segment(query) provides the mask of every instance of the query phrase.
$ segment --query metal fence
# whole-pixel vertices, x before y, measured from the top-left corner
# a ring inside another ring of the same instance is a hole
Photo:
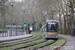
[[[12,35],[11,33],[10,29],[9,31],[8,29],[6,33],[0,33],[0,37],[7,37],[14,36],[25,35],[27,33],[25,32],[22,31],[22,32],[18,30],[17,33],[14,29],[12,32]]]

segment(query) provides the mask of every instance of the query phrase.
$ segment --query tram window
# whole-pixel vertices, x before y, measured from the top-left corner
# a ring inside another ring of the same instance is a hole
[[[57,22],[49,22],[53,24],[47,24],[49,23],[47,21],[46,26],[46,31],[49,32],[57,32],[58,30],[58,23]],[[54,24],[52,23],[56,23]]]
[[[48,30],[45,31],[50,32],[56,32],[57,30],[57,26],[56,25],[48,24],[50,25],[46,25],[46,29]]]
[[[50,30],[56,30],[55,26],[53,25],[52,25]]]

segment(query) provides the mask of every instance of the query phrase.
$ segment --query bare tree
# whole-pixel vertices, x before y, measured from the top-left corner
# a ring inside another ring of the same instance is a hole
[[[70,5],[69,5],[71,12],[70,16],[71,14],[71,20],[72,20],[71,24],[72,28],[71,35],[75,35],[75,30],[74,32],[75,29],[72,27],[75,25],[74,16],[74,12],[75,4],[75,0],[70,0]]]
[[[66,34],[67,33],[66,31],[68,31],[69,34],[70,34],[70,23],[69,23],[69,18],[68,18],[69,16],[68,16],[69,11],[68,11],[69,8],[68,8],[69,7],[69,4],[67,0],[62,0],[63,2],[60,4],[61,5],[62,12],[64,17],[64,32]],[[66,23],[67,23],[67,26],[68,26],[68,30],[67,30]],[[66,20],[66,18],[68,19]],[[63,3],[64,2],[64,4]],[[66,7],[65,7],[66,6]],[[64,7],[65,7],[65,8]],[[66,10],[65,9],[66,9]]]

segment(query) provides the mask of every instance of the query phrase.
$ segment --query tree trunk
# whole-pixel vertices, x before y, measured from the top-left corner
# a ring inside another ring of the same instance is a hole
[[[62,27],[61,16],[60,12],[59,10],[59,15],[60,27],[60,34],[64,33],[62,31]]]
[[[64,14],[64,34],[66,34],[66,19]]]
[[[68,9],[66,4],[66,12],[67,22],[68,30],[68,34],[72,33],[70,31],[70,26],[69,19],[68,16],[69,18],[68,13],[67,9]]]
[[[74,34],[74,30],[73,25],[74,27],[74,18],[73,13],[74,15],[73,10],[73,6],[72,9],[72,13],[71,11],[72,15],[71,17],[72,21],[72,29],[73,31],[71,35],[73,36]]]
[[[73,30],[74,22],[74,18],[73,13],[74,15],[74,11],[73,8],[74,10],[73,6],[74,6],[72,1],[70,0],[70,3],[71,7],[70,5],[71,11],[71,28],[72,26],[71,36],[75,35],[74,34],[74,28]]]
[[[5,8],[1,9],[2,19],[2,29],[6,28],[5,27],[5,16],[4,18],[5,14],[5,9],[3,9]]]
[[[35,27],[36,22],[35,21],[34,17],[33,16],[34,27],[34,32],[36,28]]]
[[[67,15],[67,20],[68,30],[68,34],[72,33],[71,32],[70,29],[70,25],[68,16]]]

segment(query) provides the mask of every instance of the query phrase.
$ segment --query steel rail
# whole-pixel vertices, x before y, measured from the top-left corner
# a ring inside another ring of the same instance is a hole
[[[47,41],[48,40],[43,40],[43,41],[31,44],[24,46],[13,49],[10,50],[16,50],[20,49],[25,48],[36,45]]]
[[[32,40],[24,42],[17,43],[4,46],[0,46],[0,48],[7,47],[8,47],[21,44],[30,42],[38,40],[42,38],[42,36],[39,37],[39,38]]]

